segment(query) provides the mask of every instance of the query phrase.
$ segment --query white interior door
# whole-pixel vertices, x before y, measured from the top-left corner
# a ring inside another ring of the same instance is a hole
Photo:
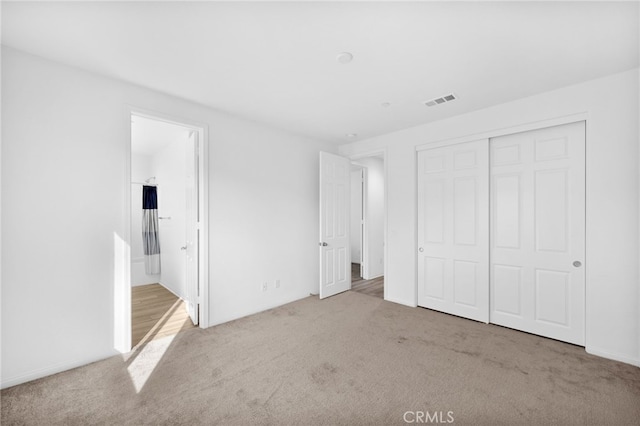
[[[187,141],[186,155],[186,243],[184,247],[186,259],[185,277],[186,285],[186,305],[188,313],[194,325],[197,325],[199,321],[199,306],[198,301],[199,293],[199,252],[198,254],[199,247],[198,188],[199,166],[198,155],[199,149],[198,132],[192,130]]]
[[[483,140],[427,150],[418,153],[418,305],[448,313],[488,323],[489,313],[488,205],[489,201],[488,186],[488,140]]]
[[[585,260],[585,124],[581,122],[491,139],[491,312],[490,319],[493,323],[584,346]]]
[[[349,233],[350,217],[350,164],[349,159],[321,151],[320,156],[320,244],[320,284],[319,293],[321,299],[351,289],[351,282],[350,237]]]

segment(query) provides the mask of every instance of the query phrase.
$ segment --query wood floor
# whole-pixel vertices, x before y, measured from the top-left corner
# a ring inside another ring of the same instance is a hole
[[[360,265],[358,264],[352,263],[351,267],[352,277],[352,285],[351,290],[364,294],[380,298],[384,298],[384,276],[379,277],[369,280],[363,280],[360,276]]]
[[[180,331],[194,327],[188,315],[183,301],[158,283],[132,287],[132,348],[145,344],[152,340],[171,335],[175,335]]]

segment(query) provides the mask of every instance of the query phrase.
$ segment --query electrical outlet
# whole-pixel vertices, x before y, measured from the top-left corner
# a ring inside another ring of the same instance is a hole
[[[263,282],[262,285],[262,291],[267,291],[268,287],[268,283],[267,282]]]
[[[275,288],[280,288],[280,280],[278,279],[276,280],[275,281]]]

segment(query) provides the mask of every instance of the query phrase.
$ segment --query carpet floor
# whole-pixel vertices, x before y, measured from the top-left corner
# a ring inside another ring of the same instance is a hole
[[[640,418],[640,368],[586,354],[583,348],[492,325],[483,324],[424,309],[406,307],[350,291],[322,301],[311,297],[206,330],[192,329],[150,343],[126,355],[118,356],[1,391],[2,425],[87,425],[192,424],[389,425],[421,422],[477,425],[550,424],[637,425]]]

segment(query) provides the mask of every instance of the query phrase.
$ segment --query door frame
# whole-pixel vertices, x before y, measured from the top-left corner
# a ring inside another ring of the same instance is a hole
[[[360,254],[359,258],[360,266],[360,278],[364,278],[364,273],[366,264],[365,259],[365,254],[366,216],[364,208],[366,201],[365,199],[366,177],[367,168],[355,162],[351,162],[352,167],[355,166],[359,167],[358,171],[360,174],[360,190],[361,194],[360,201],[360,223],[359,230],[360,228],[359,250]],[[353,188],[351,188],[351,197],[353,198]],[[353,233],[353,227],[350,227],[350,233]],[[352,258],[352,264],[354,259]]]
[[[124,187],[123,238],[126,249],[122,251],[122,259],[117,259],[122,265],[122,277],[118,280],[114,280],[114,286],[118,282],[122,282],[123,289],[114,288],[114,295],[118,295],[114,301],[115,315],[120,317],[114,319],[114,348],[123,353],[131,351],[131,263],[130,250],[132,238],[131,231],[131,168],[132,160],[131,121],[132,115],[182,126],[198,133],[199,144],[198,149],[199,164],[198,177],[198,215],[200,219],[199,228],[200,234],[198,250],[198,278],[199,328],[207,328],[209,324],[209,195],[208,124],[160,112],[134,106],[127,105],[125,118],[127,131],[126,146]]]
[[[383,275],[385,279],[388,271],[388,176],[387,153],[387,148],[363,152],[352,155],[347,158],[357,164],[358,160],[374,157],[381,157],[383,161],[384,195],[384,203],[383,212],[384,216],[383,227],[383,240],[384,244],[383,251]],[[363,231],[363,246],[361,252],[362,256],[368,255],[368,242],[366,236],[367,225],[366,197],[366,193],[368,186],[368,171],[366,166],[363,166],[365,176],[363,176],[363,217],[365,215]],[[384,300],[388,299],[387,285],[383,285]],[[365,267],[368,273],[368,262],[365,261]]]

